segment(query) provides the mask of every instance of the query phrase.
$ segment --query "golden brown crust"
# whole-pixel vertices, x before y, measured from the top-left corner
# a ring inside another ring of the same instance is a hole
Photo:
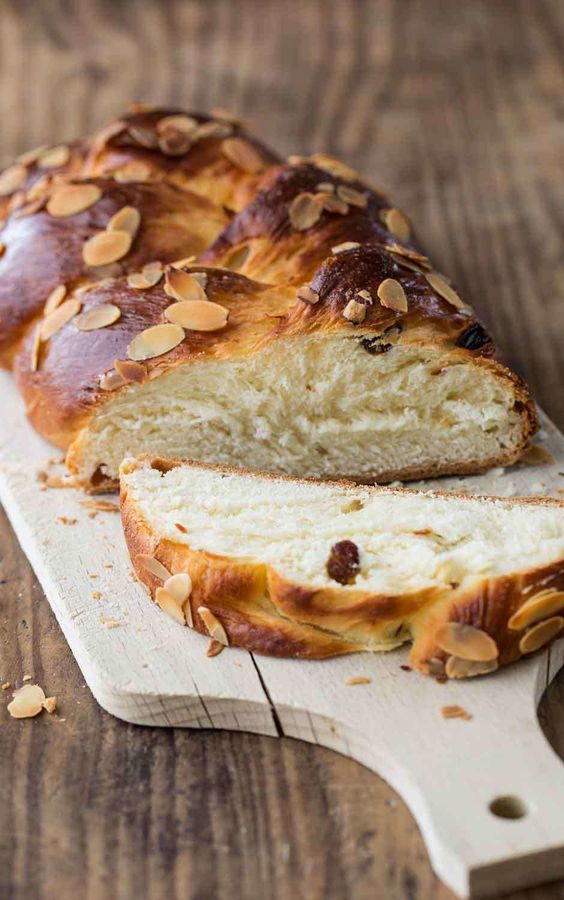
[[[224,626],[231,644],[262,654],[304,658],[323,658],[353,651],[392,649],[407,640],[414,639],[410,659],[415,668],[427,674],[442,675],[449,655],[436,644],[436,632],[446,622],[456,622],[480,629],[493,638],[499,650],[497,662],[500,666],[513,662],[522,655],[519,644],[524,632],[508,629],[508,620],[524,602],[542,590],[564,591],[564,558],[545,566],[492,578],[477,578],[470,588],[436,588],[393,596],[374,594],[351,587],[315,588],[290,581],[271,566],[247,558],[243,560],[192,549],[186,542],[171,542],[152,532],[127,494],[126,477],[131,470],[148,464],[164,473],[177,465],[292,483],[301,481],[267,473],[245,472],[228,467],[142,457],[122,466],[121,510],[126,542],[138,577],[152,595],[161,582],[140,565],[137,559],[140,554],[153,555],[172,573],[189,572],[193,586],[191,605],[194,614],[200,606],[207,606]],[[564,502],[548,498],[510,498],[480,497],[478,501],[485,504],[558,506],[564,512]],[[436,492],[435,497],[468,502],[477,502],[466,495]],[[407,493],[396,488],[371,487],[368,491],[376,493]],[[194,627],[203,634],[208,634],[204,624],[195,614]],[[354,488],[353,482],[342,482],[343,487]]]

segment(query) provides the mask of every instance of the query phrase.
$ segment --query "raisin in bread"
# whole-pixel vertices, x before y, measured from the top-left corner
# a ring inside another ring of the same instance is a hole
[[[564,630],[564,502],[544,499],[499,499],[299,480],[205,465],[147,458],[125,460],[121,468],[121,511],[126,539],[134,569],[161,607],[177,620],[219,641],[264,654],[319,659],[353,651],[383,651],[412,640],[411,662],[420,672],[455,678],[483,674],[543,647]]]

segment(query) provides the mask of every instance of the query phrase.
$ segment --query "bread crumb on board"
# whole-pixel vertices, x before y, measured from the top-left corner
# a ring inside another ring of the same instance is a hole
[[[57,697],[46,697],[44,690],[39,685],[26,683],[20,688],[13,692],[13,698],[7,707],[8,711],[13,718],[31,718],[37,716],[44,708],[50,715],[54,712],[57,706]]]
[[[459,705],[446,705],[441,708],[441,714],[443,718],[448,719],[459,718],[468,721],[474,717],[469,712]]]
[[[349,678],[345,680],[345,685],[349,686],[358,685],[364,685],[372,683],[372,678],[363,676],[355,676]]]

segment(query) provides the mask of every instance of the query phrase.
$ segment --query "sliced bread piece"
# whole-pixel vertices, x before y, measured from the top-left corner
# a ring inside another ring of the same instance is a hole
[[[299,480],[194,463],[143,457],[125,460],[121,468],[121,509],[126,540],[136,573],[165,611],[216,641],[271,655],[317,659],[353,651],[392,649],[412,639],[411,661],[420,672],[456,678],[484,674],[546,645],[564,630],[564,502],[546,499],[502,499]]]

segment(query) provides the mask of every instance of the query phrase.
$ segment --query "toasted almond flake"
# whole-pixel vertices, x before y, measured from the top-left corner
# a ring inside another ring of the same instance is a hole
[[[339,185],[337,188],[337,194],[342,200],[350,205],[362,208],[366,207],[368,202],[367,197],[361,192],[347,185]]]
[[[41,331],[41,325],[38,325],[35,329],[32,342],[30,364],[31,371],[33,372],[38,371],[40,351],[42,342]]]
[[[147,149],[156,149],[158,146],[158,138],[154,130],[140,126],[130,124],[127,128],[127,132],[134,141],[141,146]]]
[[[421,274],[423,270],[422,270],[421,266],[412,260],[393,252],[390,254],[396,263],[405,268],[416,273]]]
[[[313,194],[306,192],[302,192],[294,197],[289,207],[289,217],[291,226],[298,231],[303,231],[307,230],[317,223],[322,213],[322,207]]]
[[[150,179],[152,170],[148,163],[140,161],[131,161],[117,168],[113,172],[113,177],[118,183],[145,182]]]
[[[362,289],[357,292],[357,296],[364,300],[370,306],[373,302],[373,298],[369,291],[365,289]]]
[[[107,227],[107,231],[116,232],[126,232],[133,240],[139,228],[141,221],[141,214],[134,206],[124,206],[116,213],[112,217],[108,223]]]
[[[129,251],[132,241],[131,235],[124,231],[115,230],[99,232],[89,239],[83,246],[82,254],[85,264],[90,267],[99,267],[114,263],[125,256]]]
[[[130,343],[127,349],[128,358],[141,361],[162,355],[174,349],[185,337],[184,329],[178,324],[171,323],[158,325],[147,328],[135,337]]]
[[[344,308],[343,313],[343,317],[353,324],[359,324],[363,322],[366,316],[366,304],[360,303],[355,299],[351,299]]]
[[[445,672],[448,678],[455,679],[478,676],[493,672],[498,668],[498,664],[497,660],[485,661],[473,661],[455,656],[451,656],[446,660]]]
[[[358,173],[353,169],[339,160],[324,154],[315,154],[308,160],[319,168],[327,172],[335,177],[341,178],[346,181],[354,181],[358,179]]]
[[[109,326],[118,320],[121,316],[121,310],[113,304],[108,303],[94,307],[82,313],[74,319],[74,324],[77,329],[84,332],[100,329]]]
[[[346,679],[345,683],[347,686],[360,685],[364,685],[369,684],[373,681],[370,677],[358,676],[354,676]]]
[[[166,270],[165,281],[168,288],[167,294],[175,299],[179,301],[206,301],[206,295],[199,281],[190,274],[181,269],[171,268]]]
[[[42,145],[21,154],[16,158],[16,162],[26,166],[32,166],[47,149],[47,145]]]
[[[410,239],[411,233],[411,228],[409,220],[402,211],[394,207],[381,210],[380,215],[381,220],[388,230],[402,241],[406,242]]]
[[[464,708],[458,705],[448,705],[442,707],[441,712],[443,718],[448,719],[458,718],[469,721],[473,718],[471,714],[467,712]]]
[[[141,273],[146,280],[153,286],[157,284],[161,279],[164,273],[163,264],[159,261],[153,261],[145,264],[142,268]]]
[[[169,128],[160,133],[158,139],[158,146],[162,153],[171,156],[180,156],[185,154],[190,150],[193,143],[193,136],[181,130]]]
[[[170,578],[171,574],[166,567],[153,556],[146,554],[138,554],[136,557],[136,562],[148,572],[164,582]]]
[[[435,642],[445,652],[464,659],[479,662],[488,662],[498,658],[498,649],[496,643],[491,636],[484,631],[473,626],[455,622],[449,622],[439,626],[435,634]]]
[[[361,246],[361,244],[357,242],[352,241],[348,241],[337,245],[331,248],[331,252],[335,255],[355,249]]]
[[[114,367],[117,373],[124,382],[131,382],[139,384],[143,384],[147,379],[147,369],[141,363],[130,360],[124,360],[116,359],[114,362]]]
[[[66,324],[80,311],[81,305],[80,301],[76,299],[69,299],[64,302],[45,317],[41,326],[41,340],[46,341],[49,339]]]
[[[48,175],[43,175],[34,182],[28,190],[26,197],[28,201],[37,200],[41,198],[45,199],[44,195],[51,184],[55,179]]]
[[[211,658],[215,657],[221,653],[225,649],[225,645],[218,641],[212,638],[209,645],[206,653],[207,657]]]
[[[175,269],[181,269],[191,265],[196,260],[196,256],[192,255],[187,257],[177,260],[171,263],[170,266]]]
[[[188,330],[209,332],[222,329],[228,322],[229,312],[225,307],[207,300],[188,300],[174,303],[165,310],[164,315],[171,322]]]
[[[221,146],[222,154],[232,163],[240,169],[250,174],[256,174],[261,172],[267,167],[260,153],[247,141],[241,138],[234,137],[224,139]]]
[[[192,588],[192,582],[188,573],[177,573],[165,581],[164,588],[180,604],[183,605],[190,595]]]
[[[25,684],[20,688],[13,692],[13,699],[8,705],[7,709],[11,716],[15,718],[29,718],[38,715],[42,710],[46,697],[44,691],[39,685],[33,684]]]
[[[121,387],[126,383],[123,377],[115,370],[111,370],[99,376],[99,384],[101,389],[105,391],[112,391]]]
[[[405,247],[399,244],[393,242],[385,245],[385,249],[389,252],[415,261],[424,267],[429,267],[429,262],[428,258],[419,252],[411,248]]]
[[[561,632],[564,626],[564,617],[560,616],[554,616],[532,627],[521,639],[519,645],[519,649],[522,654],[529,654],[534,652],[546,645]]]
[[[381,282],[377,290],[377,295],[382,306],[401,312],[406,312],[408,308],[407,298],[402,286],[396,279],[388,278]]]
[[[552,453],[542,446],[533,443],[526,451],[523,456],[519,460],[520,463],[533,466],[545,464],[551,464],[555,462],[555,459]]]
[[[227,647],[229,643],[227,635],[223,626],[214,614],[208,607],[200,606],[197,611],[210,635],[212,638]]]
[[[91,207],[99,200],[102,195],[102,191],[97,185],[91,184],[71,184],[67,185],[62,185],[54,189],[47,202],[46,208],[48,213],[52,216],[58,218],[68,217],[84,211]]]
[[[341,215],[347,215],[349,211],[349,206],[343,199],[336,195],[325,194],[321,193],[322,194],[317,194],[315,199],[319,201],[324,209],[332,213],[337,213]]]
[[[321,182],[315,186],[316,193],[317,192],[329,194],[335,194],[335,185],[330,182]]]
[[[190,272],[191,276],[194,280],[198,282],[204,291],[205,291],[207,284],[208,280],[208,276],[206,272]]]
[[[298,289],[296,298],[310,305],[318,303],[320,299],[319,293],[313,289],[308,285],[303,285]]]
[[[155,599],[160,608],[170,617],[180,624],[185,626],[185,617],[180,603],[163,587],[157,587],[155,593]]]
[[[47,697],[43,703],[43,707],[47,712],[48,714],[52,714],[56,710],[57,706],[57,697]]]
[[[41,153],[38,159],[38,163],[39,167],[48,169],[55,168],[59,168],[65,166],[68,162],[70,158],[70,149],[65,145],[61,145],[48,149]]]
[[[13,193],[24,185],[27,178],[27,170],[24,165],[17,164],[9,167],[0,174],[0,196],[7,196]]]
[[[136,290],[144,290],[149,288],[154,285],[148,280],[142,272],[135,272],[129,274],[127,278],[127,282],[128,286]],[[159,278],[160,281],[160,275]]]
[[[119,512],[119,506],[117,503],[100,499],[88,498],[80,501],[80,504],[85,507],[96,511],[111,512]]]
[[[516,631],[522,630],[542,620],[553,616],[564,611],[564,592],[553,589],[548,589],[538,593],[527,600],[510,618],[507,623],[509,630]]]
[[[464,308],[464,303],[457,293],[450,285],[443,276],[435,272],[429,272],[424,274],[426,279],[436,293],[456,308]]]
[[[189,596],[188,599],[183,603],[182,608],[185,618],[186,623],[189,627],[193,628],[193,617],[190,598]]]
[[[213,107],[210,112],[214,118],[222,120],[222,124],[225,123],[242,126],[244,123],[243,119],[238,115],[222,107]]]
[[[157,132],[161,133],[170,129],[186,132],[187,134],[191,134],[198,126],[197,120],[189,116],[181,114],[176,114],[172,115],[166,116],[158,120],[156,127]]]

